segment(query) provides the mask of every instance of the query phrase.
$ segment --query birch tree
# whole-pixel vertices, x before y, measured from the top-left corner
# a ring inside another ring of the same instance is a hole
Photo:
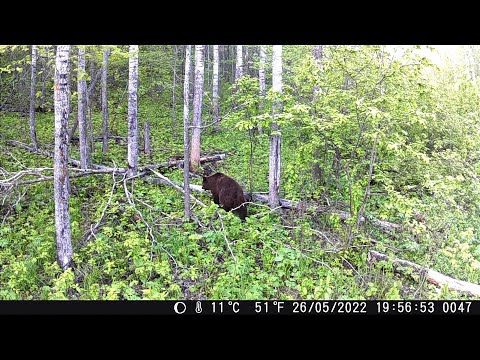
[[[31,143],[36,150],[38,148],[38,144],[36,136],[35,121],[35,110],[36,88],[37,64],[37,49],[36,45],[32,45],[31,73],[30,101],[30,131]]]
[[[193,125],[191,147],[191,156],[190,163],[194,172],[200,167],[200,144],[201,122],[203,94],[204,78],[204,53],[205,45],[195,45],[195,79],[194,88],[193,111]]]
[[[322,69],[323,45],[315,45],[312,50],[312,54],[317,65],[319,69]],[[321,173],[322,171],[318,162],[314,162],[312,169],[312,177],[314,182],[318,181],[321,177]],[[321,93],[321,88],[316,83],[313,88],[313,100],[315,101]],[[320,159],[320,150],[318,146],[314,150],[314,156],[316,160]]]
[[[102,96],[102,101],[103,131],[102,130],[103,136],[103,141],[102,150],[103,154],[106,154],[108,150],[108,106],[107,87],[108,65],[108,60],[110,53],[110,49],[105,47],[103,55],[102,76],[102,86],[101,90]]]
[[[312,52],[316,63],[320,70],[322,68],[323,46],[321,45],[315,45]],[[314,88],[314,100],[321,92],[321,88],[317,85],[315,83]]]
[[[274,118],[271,124],[270,145],[269,170],[269,204],[272,208],[279,205],[280,178],[281,164],[281,137],[279,133],[280,128],[275,120],[275,115],[281,113],[282,109],[282,102],[279,100],[274,101],[272,111]],[[282,45],[274,45],[273,48],[272,73],[272,90],[279,95],[282,93]]]
[[[184,191],[185,195],[184,202],[184,210],[186,219],[191,219],[190,200],[189,175],[190,154],[189,143],[189,128],[190,124],[189,117],[189,87],[190,71],[191,49],[191,45],[186,45],[185,62],[184,90],[183,88],[184,107],[183,117],[184,123],[184,163],[183,167],[184,175]]]
[[[90,157],[88,135],[87,122],[85,110],[86,108],[86,95],[85,64],[85,47],[79,45],[78,52],[78,63],[77,82],[78,104],[78,112],[79,134],[80,160],[81,168],[84,169],[88,168],[90,165]]]
[[[214,44],[213,49],[213,88],[212,92],[213,100],[213,113],[217,131],[220,130],[219,117],[219,96],[218,92],[219,80],[219,46]]]
[[[69,102],[68,69],[70,45],[59,45],[57,48],[55,64],[54,98],[55,126],[54,174],[55,223],[56,227],[57,260],[61,268],[65,270],[70,266],[72,258],[72,252],[70,222],[69,207],[69,195],[68,186],[69,182],[68,163],[68,140]]]
[[[235,82],[237,82],[243,75],[243,46],[241,45],[237,45],[236,49],[237,49],[236,55]]]
[[[138,147],[137,145],[138,141],[138,130],[137,107],[137,97],[138,75],[138,45],[130,45],[129,50],[129,72],[128,95],[128,152],[127,156],[128,166],[128,175],[132,176],[136,175],[137,169]]]
[[[266,92],[265,69],[266,59],[266,50],[265,45],[261,45],[260,47],[259,66],[259,74],[260,100],[260,104],[259,108],[261,114],[262,113],[264,109],[265,100]],[[261,126],[258,126],[258,131],[263,134],[263,130]]]
[[[174,45],[173,64],[173,76],[172,97],[172,138],[173,138],[175,134],[176,122],[176,89],[177,67],[177,55],[178,49],[177,45]]]

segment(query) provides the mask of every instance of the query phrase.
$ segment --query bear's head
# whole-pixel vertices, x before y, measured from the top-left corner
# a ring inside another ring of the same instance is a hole
[[[211,184],[210,184],[212,180],[210,177],[203,176],[202,189],[207,190],[211,190]]]

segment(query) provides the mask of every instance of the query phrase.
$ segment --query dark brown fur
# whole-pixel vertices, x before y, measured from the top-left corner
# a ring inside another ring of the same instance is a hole
[[[225,211],[229,211],[237,207],[240,207],[238,209],[231,211],[236,214],[244,221],[247,214],[247,209],[246,204],[239,206],[247,200],[245,200],[243,190],[239,184],[233,178],[218,172],[210,176],[204,177],[203,178],[202,188],[206,190],[210,190],[213,196],[214,202],[222,207]]]

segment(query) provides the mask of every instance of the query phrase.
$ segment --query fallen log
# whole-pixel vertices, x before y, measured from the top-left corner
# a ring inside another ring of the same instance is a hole
[[[21,148],[27,150],[32,153],[41,155],[53,158],[54,156],[53,152],[41,149],[35,150],[33,147],[21,142],[13,140],[8,140],[5,142],[9,145]],[[158,164],[147,165],[142,167],[137,168],[140,173],[141,172],[149,169],[166,168],[176,167],[183,168],[183,159],[179,160],[172,160]],[[219,154],[217,155],[201,157],[200,159],[200,163],[205,163],[218,161],[225,160],[226,154]],[[91,164],[91,169],[104,170],[113,170],[114,168],[96,164]],[[80,161],[73,159],[68,159],[69,164],[80,167]],[[118,168],[114,170],[119,173],[123,173],[128,169],[124,168]]]
[[[453,290],[467,294],[471,296],[476,296],[480,297],[480,285],[475,284],[453,278],[442,274],[434,270],[423,267],[410,261],[396,258],[391,259],[387,255],[371,249],[368,253],[367,260],[370,264],[380,261],[391,261],[393,264],[396,272],[401,273],[403,267],[411,268],[425,278],[428,282],[433,284],[438,287],[443,287],[445,284],[451,290]]]
[[[350,213],[325,206],[319,205],[310,205],[305,208],[320,213],[325,213],[332,214],[338,216],[342,220],[346,220],[352,217]],[[368,219],[369,222],[385,231],[390,232],[393,230],[402,230],[402,225],[386,221],[375,219]],[[295,201],[284,199],[279,199],[281,207],[287,209],[299,209],[300,201]],[[252,199],[261,202],[268,203],[268,195],[252,193]],[[358,220],[361,222],[365,222],[368,220],[363,216]]]

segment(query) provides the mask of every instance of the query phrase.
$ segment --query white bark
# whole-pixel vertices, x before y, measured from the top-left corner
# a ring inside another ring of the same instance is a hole
[[[108,150],[108,106],[107,87],[108,65],[108,58],[110,54],[110,49],[106,48],[104,51],[103,55],[102,78],[102,90],[101,88],[102,96],[102,105],[103,127],[103,141],[102,150],[103,154],[106,154]]]
[[[237,48],[236,59],[235,78],[235,82],[239,80],[243,75],[243,46],[241,45],[237,45],[236,50]]]
[[[138,75],[138,45],[130,45],[129,52],[129,72],[128,95],[128,150],[127,159],[129,171],[129,176],[134,176],[137,172],[138,145],[138,130],[137,107],[137,97]]]
[[[55,209],[56,240],[57,248],[57,259],[61,268],[65,270],[70,266],[72,258],[72,252],[70,222],[69,207],[69,195],[68,186],[69,180],[68,165],[68,141],[69,101],[68,68],[70,45],[59,45],[57,48],[55,66],[54,100],[55,106],[55,139],[54,162],[54,187]]]
[[[37,62],[37,49],[36,45],[32,45],[31,73],[31,78],[30,101],[30,132],[31,142],[34,147],[38,149],[38,144],[36,136],[35,123],[35,110],[36,88]]]
[[[173,77],[172,98],[172,138],[173,138],[175,134],[176,122],[176,89],[177,67],[177,55],[178,49],[177,45],[174,45],[173,62]]]
[[[262,98],[262,105],[266,94],[265,70],[266,56],[266,50],[264,45],[260,45],[260,58],[259,77],[260,95]]]
[[[278,135],[279,127],[275,120],[271,124],[270,147],[269,170],[269,203],[270,207],[277,207],[279,204],[280,178],[281,166],[281,138],[279,133]],[[282,45],[274,45],[273,48],[272,73],[272,90],[277,93],[282,94]],[[273,114],[274,116],[282,111],[282,103],[279,101],[273,104]]]
[[[185,70],[183,95],[184,101],[184,112],[183,116],[184,124],[184,164],[183,168],[184,182],[184,191],[185,195],[184,200],[184,210],[186,219],[190,219],[191,215],[190,204],[189,199],[190,199],[189,176],[189,166],[190,162],[189,155],[190,157],[189,134],[189,128],[190,124],[189,117],[189,88],[191,51],[191,45],[186,45],[185,64]]]
[[[323,54],[323,46],[321,45],[315,45],[313,48],[313,56],[318,67],[321,69],[323,68],[322,60]],[[321,89],[318,85],[314,85],[314,98],[315,98],[321,93]]]
[[[79,136],[80,156],[81,168],[84,169],[88,168],[90,163],[90,157],[88,135],[87,122],[85,110],[86,108],[86,95],[85,64],[85,49],[83,46],[79,46],[78,53],[78,63],[77,82],[78,104],[78,114],[79,132]]]
[[[219,96],[218,92],[219,80],[219,46],[214,44],[213,49],[213,88],[212,92],[213,98],[213,110],[214,120],[216,124],[216,128],[218,131],[220,127],[219,120]]]
[[[201,122],[203,94],[204,78],[204,53],[205,45],[195,45],[195,81],[194,88],[193,111],[193,125],[191,147],[191,160],[192,170],[197,170],[200,164],[199,162],[200,156],[200,144]]]

